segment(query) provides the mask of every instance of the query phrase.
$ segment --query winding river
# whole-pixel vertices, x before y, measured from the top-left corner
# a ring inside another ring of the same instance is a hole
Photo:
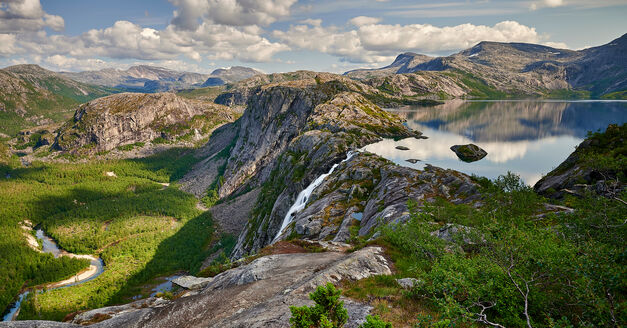
[[[59,248],[53,239],[46,235],[43,230],[39,228],[36,231],[36,236],[42,243],[42,252],[47,253],[51,253],[56,258],[63,256],[67,256],[77,258],[90,259],[90,265],[88,269],[82,271],[70,278],[56,282],[47,284],[46,288],[50,290],[68,287],[77,285],[94,279],[104,272],[104,264],[102,260],[91,255],[78,255],[67,252]],[[16,319],[19,314],[20,308],[23,301],[30,292],[43,292],[40,290],[27,289],[19,295],[17,300],[4,316],[2,321],[12,321]]]

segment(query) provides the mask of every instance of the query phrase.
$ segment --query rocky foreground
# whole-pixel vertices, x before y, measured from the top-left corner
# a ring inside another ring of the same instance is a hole
[[[335,283],[345,280],[359,280],[375,275],[388,275],[393,272],[380,247],[367,247],[352,253],[344,253],[340,249],[346,249],[348,245],[329,243],[321,243],[325,247],[332,250],[321,253],[295,253],[270,255],[258,258],[248,264],[230,270],[208,279],[198,289],[185,291],[180,297],[172,301],[151,298],[120,306],[115,306],[93,310],[75,315],[68,323],[33,321],[0,323],[4,327],[78,327],[89,324],[93,327],[270,327],[284,327],[289,326],[290,311],[289,306],[313,305],[308,296],[315,288],[328,282]],[[350,320],[345,327],[356,327],[365,320],[371,309],[368,305],[344,299]]]

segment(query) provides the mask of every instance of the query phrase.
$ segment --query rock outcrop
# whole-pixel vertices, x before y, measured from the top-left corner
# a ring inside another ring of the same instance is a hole
[[[185,99],[179,97],[171,93],[149,94],[125,93],[97,99],[82,105],[77,109],[72,120],[68,121],[59,131],[54,146],[57,149],[65,151],[76,151],[90,153],[111,150],[119,146],[150,141],[159,138],[172,141],[179,137],[188,136],[192,139],[198,135],[206,135],[217,126],[226,122],[233,121],[237,116],[233,111],[225,107],[210,103]]]
[[[318,286],[330,283],[362,279],[375,275],[391,275],[390,265],[383,255],[383,250],[378,247],[367,247],[352,253],[330,252],[268,255],[257,259],[248,264],[227,271],[215,276],[201,291],[188,291],[173,301],[151,298],[124,305],[92,310],[76,315],[70,323],[33,321],[25,322],[10,322],[0,324],[7,327],[81,327],[82,324],[91,323],[90,327],[99,328],[152,327],[156,328],[189,327],[288,327],[291,314],[288,306],[301,306],[314,304],[307,296]],[[343,299],[350,319],[344,327],[355,328],[364,321],[372,307],[347,299]]]
[[[487,152],[478,146],[474,144],[469,144],[465,145],[454,145],[449,148],[457,155],[460,160],[467,162],[474,162],[482,159],[487,156]]]
[[[409,218],[408,200],[416,200],[419,207],[426,202],[432,202],[438,197],[457,203],[472,203],[479,200],[478,187],[467,175],[451,170],[446,170],[427,165],[423,171],[403,167],[370,153],[360,153],[340,165],[312,194],[305,209],[295,214],[292,223],[282,234],[282,238],[295,235],[303,238],[320,240],[349,241],[351,237],[371,235],[381,225],[406,222]]]
[[[613,125],[608,126],[605,132],[594,134],[582,142],[570,156],[556,168],[537,182],[534,187],[535,191],[548,197],[558,198],[566,194],[581,195],[587,191],[591,191],[609,197],[616,197],[627,185],[625,178],[627,174],[627,165],[625,161],[627,157],[627,150],[625,146],[627,138],[627,123],[621,126]]]

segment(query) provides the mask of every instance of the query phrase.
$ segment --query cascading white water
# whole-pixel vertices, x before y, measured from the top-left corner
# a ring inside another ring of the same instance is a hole
[[[292,221],[294,214],[304,209],[310,196],[313,192],[324,180],[328,176],[333,173],[337,166],[341,163],[347,161],[355,155],[359,151],[349,151],[346,159],[339,163],[333,165],[331,169],[327,173],[323,174],[316,179],[305,189],[300,192],[294,204],[290,208],[285,216],[280,229],[275,237],[272,242],[273,243],[277,241],[282,233],[285,229]]]

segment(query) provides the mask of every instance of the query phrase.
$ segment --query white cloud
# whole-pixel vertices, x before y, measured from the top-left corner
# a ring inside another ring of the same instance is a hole
[[[190,30],[194,30],[204,21],[212,23],[235,26],[258,25],[265,26],[272,23],[281,18],[289,15],[291,7],[297,0],[169,0],[177,9],[174,13],[172,24],[182,29]]]
[[[530,9],[533,10],[544,7],[548,7],[553,8],[565,5],[565,1],[561,0],[541,0],[543,1],[534,2],[530,4]]]
[[[4,46],[0,53],[4,55],[21,54],[37,54],[51,57],[57,55],[82,59],[97,57],[105,57],[117,59],[170,60],[183,56],[199,62],[205,57],[215,59],[237,59],[250,62],[270,61],[277,52],[289,50],[288,46],[280,43],[272,42],[262,36],[263,30],[256,26],[246,26],[242,27],[203,23],[195,31],[181,31],[170,25],[162,30],[142,27],[129,21],[117,21],[110,27],[103,29],[92,29],[78,36],[48,35],[45,31],[21,33],[17,39],[14,34],[0,34],[8,46]]]
[[[370,17],[366,16],[357,16],[359,17],[355,17],[350,20],[349,19],[349,23],[357,27],[365,25],[371,25],[379,23],[381,20],[381,18]]]
[[[534,28],[526,26],[514,21],[503,21],[492,26],[465,24],[454,26],[438,27],[426,24],[396,25],[375,24],[357,25],[355,29],[345,30],[335,26],[326,27],[302,25],[293,25],[286,31],[274,31],[273,36],[293,47],[317,51],[341,57],[346,61],[368,63],[388,61],[400,52],[407,51],[430,53],[461,50],[472,46],[481,41],[514,42],[527,42],[536,43],[543,40]]]
[[[12,34],[0,34],[0,44],[3,46],[0,46],[0,55],[4,54],[5,55],[9,55],[15,53],[19,50],[17,46],[16,45],[16,36]]]
[[[64,21],[62,17],[45,13],[42,8],[39,0],[0,0],[0,33],[4,33],[28,31],[32,32],[41,30],[46,27],[48,27],[56,31],[62,31],[64,28]]]
[[[560,42],[543,42],[542,44],[546,46],[547,46],[559,49],[569,49],[568,45],[566,43]]]
[[[54,55],[48,57],[43,60],[43,64],[47,67],[54,70],[66,71],[71,70],[97,70],[105,68],[110,68],[114,66],[114,64],[100,59],[91,58],[85,59],[80,59],[59,55]],[[115,65],[115,67],[119,67],[119,65]]]

